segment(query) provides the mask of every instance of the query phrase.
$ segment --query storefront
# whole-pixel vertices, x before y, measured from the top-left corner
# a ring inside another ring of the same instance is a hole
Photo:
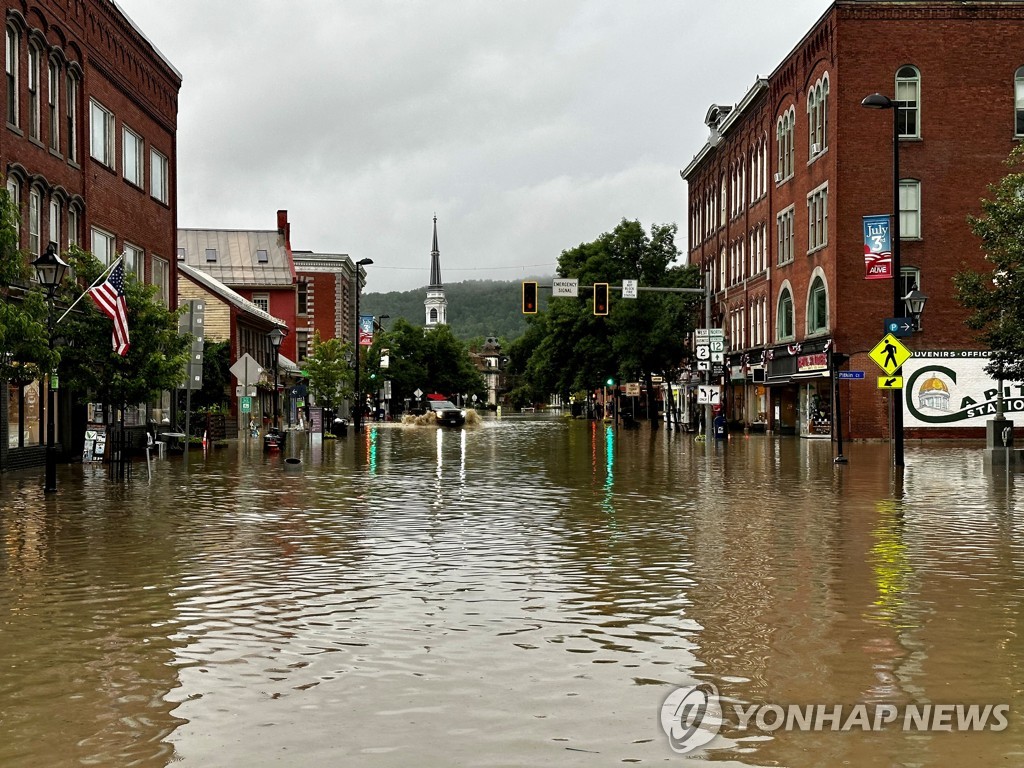
[[[821,339],[801,344],[793,344],[771,348],[764,353],[767,364],[766,383],[770,391],[772,429],[781,434],[790,434],[808,438],[832,438],[832,384],[829,359],[830,339]]]

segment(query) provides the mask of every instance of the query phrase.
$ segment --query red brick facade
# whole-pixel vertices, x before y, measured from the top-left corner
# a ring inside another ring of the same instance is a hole
[[[866,381],[841,384],[844,436],[870,438],[888,435],[887,396],[874,387],[879,370],[865,355],[883,336],[883,319],[893,316],[893,281],[865,279],[862,216],[891,213],[893,196],[893,111],[865,109],[861,99],[877,92],[895,99],[897,75],[917,89],[916,129],[900,140],[900,179],[919,192],[916,203],[904,202],[905,216],[916,206],[920,231],[902,237],[902,267],[919,269],[920,289],[929,296],[920,332],[904,340],[909,349],[978,349],[953,294],[952,277],[965,264],[981,269],[983,257],[965,219],[980,212],[979,201],[1006,171],[1003,162],[1021,137],[1015,135],[1014,78],[1024,61],[1024,3],[929,2],[887,3],[856,0],[837,0],[767,79],[759,81],[734,110],[713,108],[707,119],[713,136],[683,173],[689,188],[689,259],[710,272],[717,315],[730,338],[734,364],[766,362],[768,428],[799,427],[785,415],[791,406],[798,420],[812,398],[801,386],[819,387],[823,403],[832,383],[815,368],[809,354],[837,351],[853,356],[848,368],[865,371]],[[827,297],[827,323],[814,331],[807,315],[814,303],[808,292],[817,275],[823,279]],[[731,387],[736,419],[754,422],[752,385]],[[778,325],[780,294],[788,287],[793,299],[793,332],[785,336]],[[749,307],[767,295],[766,339],[758,338]],[[792,210],[792,258],[780,244],[779,217]],[[764,270],[751,266],[760,226],[766,228]],[[824,229],[810,226],[811,213],[823,198]],[[767,142],[766,167],[758,170],[758,142]],[[744,326],[729,323],[737,309]],[[948,434],[939,430],[925,430],[930,438]]]

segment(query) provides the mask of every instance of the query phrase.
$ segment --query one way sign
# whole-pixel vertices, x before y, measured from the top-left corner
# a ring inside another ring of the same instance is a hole
[[[720,404],[721,393],[717,386],[709,385],[699,385],[697,394],[698,396],[697,400],[698,404],[711,405],[716,405]]]

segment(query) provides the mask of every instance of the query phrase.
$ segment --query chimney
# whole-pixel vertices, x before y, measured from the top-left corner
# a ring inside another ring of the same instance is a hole
[[[277,229],[278,233],[283,239],[284,244],[290,251],[290,225],[288,221],[288,214],[287,210],[277,210]]]

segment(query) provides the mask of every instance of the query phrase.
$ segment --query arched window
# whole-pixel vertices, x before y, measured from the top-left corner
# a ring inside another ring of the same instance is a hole
[[[1014,83],[1015,93],[1015,136],[1024,136],[1024,65],[1016,70]]]
[[[16,127],[19,123],[19,68],[21,35],[19,30],[9,24],[6,28],[6,49],[5,53],[6,69],[6,86],[7,122]]]
[[[827,294],[825,282],[822,276],[818,274],[814,278],[809,289],[807,303],[807,331],[808,335],[824,332],[828,330],[828,317]]]
[[[794,313],[792,294],[788,286],[786,284],[782,289],[779,295],[776,328],[776,337],[778,341],[790,339],[794,337]]]
[[[436,324],[438,320],[438,312],[436,308],[430,308],[430,324]]]
[[[897,129],[900,137],[916,138],[920,136],[920,72],[916,67],[908,65],[902,67],[897,71],[895,85],[896,101],[898,106]]]

